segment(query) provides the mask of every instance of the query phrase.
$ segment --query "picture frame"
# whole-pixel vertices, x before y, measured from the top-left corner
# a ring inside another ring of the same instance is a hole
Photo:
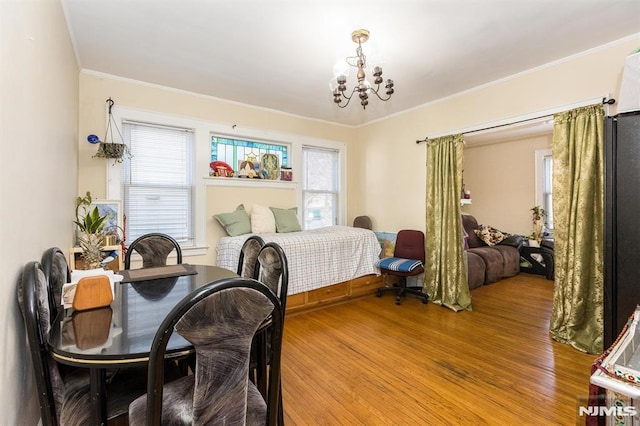
[[[123,228],[123,223],[122,204],[120,200],[100,200],[94,199],[89,207],[89,211],[92,211],[97,206],[100,215],[102,216],[106,215],[107,217],[103,224],[103,232],[107,235],[116,235],[118,242],[121,238],[121,232]]]

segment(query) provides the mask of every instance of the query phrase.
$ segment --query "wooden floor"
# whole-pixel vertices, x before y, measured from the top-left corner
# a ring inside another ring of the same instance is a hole
[[[473,312],[455,312],[431,303],[424,305],[416,298],[408,298],[399,306],[394,305],[394,296],[371,297],[286,318],[282,363],[282,372],[285,420],[287,425],[546,425],[576,425],[577,397],[587,397],[590,367],[596,356],[585,354],[550,339],[548,331],[554,282],[533,275],[522,274],[472,291]]]

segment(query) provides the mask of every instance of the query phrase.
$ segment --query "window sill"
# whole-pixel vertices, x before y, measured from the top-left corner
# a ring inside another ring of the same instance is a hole
[[[243,187],[260,187],[269,188],[292,189],[296,189],[298,186],[298,182],[291,181],[271,180],[259,179],[239,178],[217,177],[204,177],[205,185],[208,186],[220,186]]]
[[[200,256],[206,255],[208,251],[209,247],[207,246],[198,246],[200,247],[196,247],[182,248],[182,251],[183,257]]]

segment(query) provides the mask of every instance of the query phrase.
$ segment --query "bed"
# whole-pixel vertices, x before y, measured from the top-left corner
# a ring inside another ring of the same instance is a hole
[[[371,230],[342,226],[332,226],[318,229],[296,232],[259,234],[267,242],[275,242],[282,247],[287,257],[289,269],[289,279],[288,296],[342,283],[372,274],[379,275],[381,271],[374,265],[379,259],[381,248],[376,236]],[[217,265],[226,269],[236,270],[241,248],[245,240],[253,234],[246,234],[240,236],[220,238],[217,248]]]

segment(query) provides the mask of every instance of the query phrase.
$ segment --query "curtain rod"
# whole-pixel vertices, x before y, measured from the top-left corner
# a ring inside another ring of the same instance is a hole
[[[542,115],[525,119],[514,121],[507,123],[485,127],[462,132],[463,135],[470,134],[478,132],[500,128],[531,121],[538,120],[547,117],[551,114]],[[601,103],[608,105],[612,105],[616,102],[615,99],[603,97]],[[426,136],[424,140],[416,140],[416,144],[420,144],[429,140]]]

